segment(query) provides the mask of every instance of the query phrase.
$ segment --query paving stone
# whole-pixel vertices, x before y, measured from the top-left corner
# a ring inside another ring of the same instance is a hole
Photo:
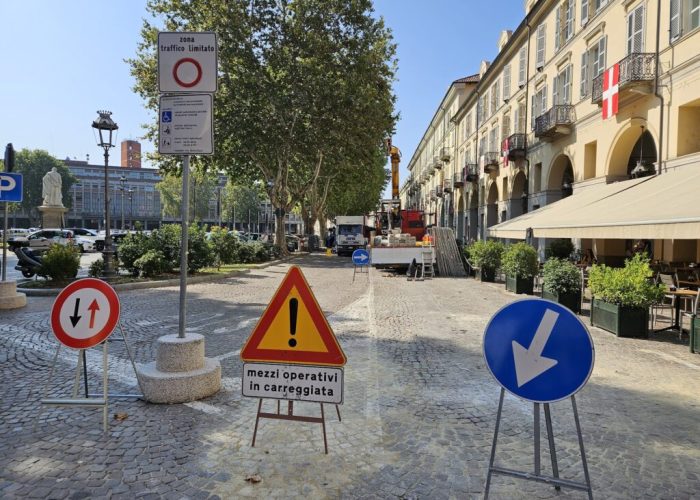
[[[288,268],[287,263],[222,281],[188,286],[188,327],[205,337],[206,356],[221,358],[224,389],[196,405],[152,405],[136,400],[110,401],[110,432],[103,436],[99,411],[81,408],[44,408],[35,433],[31,430],[38,408],[39,392],[46,382],[55,347],[47,316],[53,298],[31,297],[27,308],[0,316],[0,373],[6,382],[0,388],[0,438],[9,453],[0,454],[0,498],[20,498],[47,493],[41,498],[92,498],[99,497],[126,498],[482,498],[500,390],[482,362],[481,340],[487,320],[500,307],[516,299],[499,285],[482,284],[473,280],[439,279],[411,283],[373,270],[369,280],[352,282],[350,261],[336,257],[312,256],[298,260],[348,357],[341,423],[332,408],[326,406],[329,455],[324,455],[321,428],[316,424],[261,420],[255,449],[250,446],[258,401],[240,396],[241,363],[236,352],[241,348]],[[700,394],[697,389],[700,358],[670,336],[658,333],[649,340],[619,338],[593,328],[597,364],[588,385],[577,397],[596,498],[693,498],[700,489],[700,437],[696,431],[700,413]],[[138,363],[155,360],[154,339],[177,331],[177,288],[121,292],[122,322]],[[507,396],[496,458],[502,466],[532,470],[532,406]],[[552,405],[561,476],[583,480],[570,405],[564,402]],[[581,498],[581,493],[497,476],[492,481],[492,498]],[[110,342],[110,392],[138,391],[123,342]],[[75,353],[59,356],[50,397],[68,397],[75,372]],[[101,387],[101,350],[87,350],[90,388]],[[296,404],[295,412],[318,415],[318,404]],[[263,480],[253,485],[244,479],[257,472]],[[543,441],[543,467],[549,471],[547,447]],[[114,421],[113,414],[126,413],[126,420]]]

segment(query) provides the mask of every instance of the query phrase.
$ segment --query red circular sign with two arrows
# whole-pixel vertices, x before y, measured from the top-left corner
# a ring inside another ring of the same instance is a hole
[[[93,278],[85,278],[72,283],[62,290],[57,297],[53,305],[51,315],[51,326],[56,339],[67,347],[78,349],[84,349],[92,347],[102,342],[112,333],[118,322],[120,313],[120,305],[118,297],[114,289],[104,281]]]

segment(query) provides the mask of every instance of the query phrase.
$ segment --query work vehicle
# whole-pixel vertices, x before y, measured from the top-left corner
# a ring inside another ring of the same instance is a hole
[[[350,256],[355,250],[366,247],[367,243],[364,235],[365,221],[365,216],[360,215],[358,216],[337,216],[335,220],[336,226],[336,236],[335,240],[336,246],[336,252],[338,256],[346,255]]]
[[[387,142],[387,152],[391,159],[392,189],[392,198],[381,200],[375,217],[376,241],[372,241],[371,257],[373,267],[406,268],[413,262],[420,264],[423,258],[423,246],[416,246],[421,244],[426,230],[424,220],[424,214],[423,210],[402,209],[399,194],[399,174],[400,150],[391,145],[390,138]]]

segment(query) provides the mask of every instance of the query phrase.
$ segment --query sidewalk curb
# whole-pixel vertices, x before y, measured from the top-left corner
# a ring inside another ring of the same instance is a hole
[[[230,278],[242,274],[248,273],[252,270],[262,269],[289,261],[310,254],[307,252],[300,252],[300,253],[284,258],[257,264],[252,264],[250,268],[233,271],[229,273],[211,276],[198,276],[188,277],[187,284],[193,284],[213,282]],[[158,288],[174,286],[179,286],[180,278],[171,278],[173,279],[117,284],[111,286],[117,291],[123,291]],[[61,292],[62,288],[39,289],[35,288],[22,288],[18,286],[16,291],[27,294],[25,296],[55,296]]]

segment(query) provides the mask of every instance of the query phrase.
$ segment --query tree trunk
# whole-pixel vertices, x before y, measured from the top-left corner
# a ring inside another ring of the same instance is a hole
[[[327,237],[328,232],[327,225],[325,218],[321,218],[320,220],[319,218],[320,225],[319,223],[320,231],[320,235],[321,241],[325,242]]]
[[[284,256],[288,255],[288,250],[286,244],[285,217],[285,213],[284,209],[276,209],[275,212],[276,225],[275,238],[275,244],[280,251],[280,255]]]

